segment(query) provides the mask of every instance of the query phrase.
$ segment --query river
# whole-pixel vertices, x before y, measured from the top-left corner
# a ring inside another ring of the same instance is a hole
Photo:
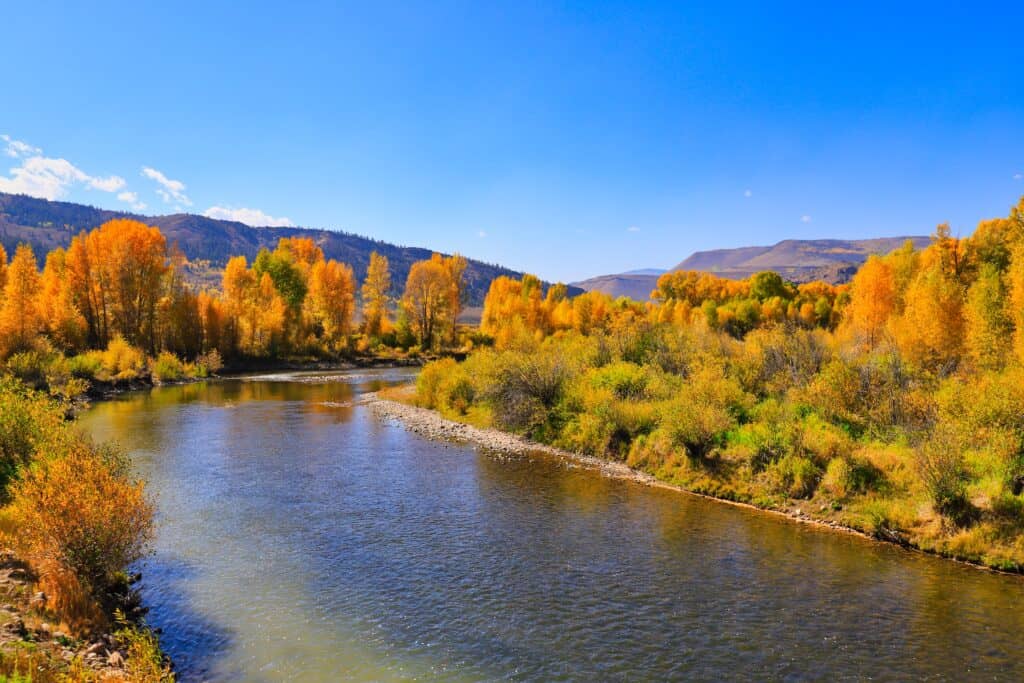
[[[510,457],[462,445],[427,440],[376,418],[359,395],[411,379],[407,369],[321,374],[300,373],[158,388],[96,403],[81,418],[89,433],[127,448],[157,507],[158,532],[153,555],[141,567],[149,616],[184,681],[547,681],[932,679],[1021,680],[1024,676],[1024,581],[747,510],[603,476],[544,455]]]

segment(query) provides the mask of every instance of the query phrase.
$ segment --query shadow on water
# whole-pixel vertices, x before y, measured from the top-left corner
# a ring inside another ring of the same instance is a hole
[[[200,569],[166,553],[157,553],[138,564],[137,569],[143,573],[142,597],[149,610],[147,620],[150,625],[160,630],[161,645],[174,663],[176,673],[182,681],[207,680],[212,677],[217,666],[225,660],[224,655],[235,646],[235,638],[231,630],[195,609],[186,585],[198,577]],[[244,679],[243,671],[226,672],[229,678]]]

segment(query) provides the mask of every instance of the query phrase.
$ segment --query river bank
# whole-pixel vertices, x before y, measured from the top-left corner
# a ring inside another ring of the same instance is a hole
[[[76,637],[46,609],[46,595],[38,591],[31,568],[9,551],[0,549],[0,680],[23,680],[41,683],[48,681],[74,681],[168,680],[170,668],[163,655],[152,649],[140,650],[138,646],[143,638],[148,645],[156,642],[146,627],[133,626],[130,634],[120,627]],[[158,671],[156,679],[150,676],[155,661]],[[146,675],[139,676],[141,670],[146,670]]]
[[[396,421],[412,432],[429,439],[452,440],[469,443],[507,454],[522,455],[533,453],[545,453],[577,466],[595,469],[605,476],[632,481],[647,486],[660,488],[787,519],[791,521],[835,532],[854,535],[868,540],[897,545],[907,550],[943,558],[975,568],[999,573],[1021,576],[1021,572],[1014,572],[968,559],[949,556],[917,545],[903,536],[894,533],[889,535],[875,533],[843,523],[831,516],[832,510],[814,510],[810,505],[788,505],[784,507],[770,507],[713,496],[660,480],[654,476],[621,463],[569,451],[542,444],[493,428],[483,428],[447,419],[434,410],[418,407],[404,401],[410,397],[393,391],[390,398],[373,393],[362,398],[378,418]]]

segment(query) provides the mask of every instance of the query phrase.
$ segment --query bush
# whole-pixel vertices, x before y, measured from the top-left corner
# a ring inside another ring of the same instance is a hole
[[[546,347],[533,352],[508,351],[495,355],[490,368],[490,376],[484,378],[483,397],[492,408],[494,420],[500,427],[542,439],[551,439],[557,436],[565,417],[555,409],[564,396],[567,385],[576,377],[579,371],[575,363],[556,349]]]
[[[968,525],[975,518],[976,512],[967,497],[968,474],[964,465],[963,444],[953,431],[945,425],[940,425],[928,440],[916,449],[916,466],[919,474],[935,510],[958,526]]]
[[[103,367],[103,354],[99,351],[90,351],[68,358],[68,364],[69,370],[73,376],[83,379],[95,379],[101,374]]]
[[[46,370],[54,359],[54,354],[41,352],[37,350],[29,350],[11,355],[7,360],[6,365],[9,372],[27,385],[34,388],[43,388],[46,384]]]
[[[674,446],[684,449],[690,457],[698,459],[706,457],[716,447],[723,443],[727,432],[734,428],[748,407],[750,398],[740,387],[736,381],[726,376],[720,367],[708,364],[695,368],[679,390],[677,397],[663,406],[659,428]]]
[[[861,459],[842,457],[836,457],[829,461],[823,478],[821,482],[821,488],[835,498],[842,499],[854,494],[864,493],[875,485],[881,478],[881,472],[868,461]]]
[[[416,383],[417,390],[416,395],[417,404],[424,408],[437,409],[441,406],[440,390],[449,375],[457,371],[458,365],[454,359],[446,358],[430,362],[424,365],[417,378]]]
[[[764,474],[770,486],[776,493],[780,493],[792,498],[811,498],[821,478],[821,471],[809,458],[796,455],[787,455],[768,466]]]
[[[179,381],[185,377],[185,365],[174,354],[164,351],[159,354],[157,358],[153,361],[151,369],[151,376],[154,382],[160,382]]]
[[[99,378],[108,381],[122,382],[137,379],[145,373],[146,367],[146,357],[142,351],[132,346],[119,336],[110,341],[107,348],[102,354],[102,371]]]
[[[197,357],[194,363],[196,376],[203,378],[215,375],[223,368],[223,363],[221,355],[217,349],[213,349]]]
[[[622,400],[642,398],[645,394],[649,379],[649,373],[640,366],[630,362],[622,362],[614,363],[589,371],[588,378],[592,387],[600,389],[607,389],[617,398]]]
[[[131,681],[146,683],[172,683],[175,679],[169,660],[160,649],[158,636],[150,629],[123,621],[114,636],[126,650],[125,671]]]
[[[12,541],[17,551],[38,573],[45,591],[52,596],[54,608],[71,619],[93,621],[100,616],[96,606],[102,606],[120,570],[143,556],[153,532],[152,509],[145,498],[142,485],[128,478],[126,460],[115,452],[79,443],[63,457],[48,457],[33,464],[11,489],[10,515],[17,529]]]
[[[59,406],[38,393],[30,391],[14,379],[0,377],[0,503],[8,499],[8,486],[32,460],[39,452],[62,453],[68,446],[70,436],[63,419],[63,412]]]

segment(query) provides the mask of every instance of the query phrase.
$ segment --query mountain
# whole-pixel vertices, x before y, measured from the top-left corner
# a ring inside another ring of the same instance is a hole
[[[747,247],[696,252],[676,266],[671,270],[694,270],[711,272],[730,279],[743,279],[759,271],[773,270],[793,281],[806,282],[831,273],[837,265],[846,266],[862,264],[871,254],[884,254],[902,246],[908,239],[917,248],[922,248],[930,244],[930,238],[922,235],[854,240],[827,239],[811,240],[784,240],[771,246]]]
[[[660,274],[628,273],[598,276],[585,280],[571,283],[572,285],[587,291],[599,291],[616,298],[621,296],[625,296],[640,301],[644,301],[650,298],[650,294],[655,287]]]
[[[176,244],[190,261],[186,274],[189,280],[201,286],[219,287],[221,270],[231,256],[244,255],[251,261],[262,247],[273,249],[281,237],[310,237],[320,246],[326,256],[351,265],[358,281],[364,279],[371,251],[376,251],[388,257],[391,267],[393,287],[400,292],[413,262],[431,257],[431,249],[399,246],[340,231],[302,228],[254,227],[241,223],[191,214],[144,216],[100,209],[85,205],[0,193],[0,242],[10,255],[18,243],[27,242],[32,246],[41,262],[47,251],[57,247],[66,247],[75,235],[115,218],[133,218],[160,228],[171,244]],[[493,264],[469,259],[466,271],[467,306],[481,306],[493,278],[503,275],[519,278],[521,273]],[[572,294],[581,292],[573,287]]]
[[[660,275],[669,272],[665,269],[657,268],[643,268],[623,272],[623,275]]]
[[[812,240],[784,240],[771,246],[757,246],[696,252],[675,266],[672,271],[683,270],[706,271],[728,279],[744,279],[757,272],[771,270],[794,282],[806,282],[822,280],[836,284],[849,281],[860,265],[872,254],[885,254],[901,246],[909,239],[918,250],[930,244],[930,237],[910,236],[853,240],[828,239]],[[614,296],[626,296],[639,300],[647,300],[656,285],[659,274],[642,271],[632,271],[625,273],[599,276],[572,284],[586,290],[598,290]]]

